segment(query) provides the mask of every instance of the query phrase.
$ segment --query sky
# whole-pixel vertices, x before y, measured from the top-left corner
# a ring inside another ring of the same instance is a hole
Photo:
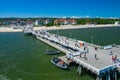
[[[84,17],[119,17],[120,19],[120,0],[0,0],[0,17],[69,17],[73,16]]]

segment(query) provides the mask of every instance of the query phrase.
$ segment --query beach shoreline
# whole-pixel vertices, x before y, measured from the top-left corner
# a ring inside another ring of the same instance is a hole
[[[74,29],[87,28],[92,28],[105,27],[113,27],[120,26],[120,25],[108,24],[106,25],[64,25],[57,27],[56,26],[48,27],[42,26],[44,27],[34,27],[34,30],[59,30],[70,29]]]
[[[22,32],[22,29],[15,29],[7,27],[0,27],[0,32]]]
[[[60,30],[69,29],[73,29],[86,28],[92,28],[105,27],[113,27],[120,26],[120,25],[108,24],[106,25],[63,25],[58,27],[54,26],[48,27],[43,26],[41,27],[34,27],[34,30]],[[15,29],[7,27],[0,27],[0,32],[22,32],[22,29]]]

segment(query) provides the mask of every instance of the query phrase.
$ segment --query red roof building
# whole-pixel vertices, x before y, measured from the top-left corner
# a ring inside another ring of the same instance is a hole
[[[55,24],[65,25],[70,24],[72,25],[77,24],[76,20],[67,19],[69,20],[63,19],[58,19],[60,20],[55,20],[54,23]]]
[[[69,19],[68,21],[67,19],[68,24],[73,24],[71,25],[77,24],[76,20],[72,19],[74,20]]]

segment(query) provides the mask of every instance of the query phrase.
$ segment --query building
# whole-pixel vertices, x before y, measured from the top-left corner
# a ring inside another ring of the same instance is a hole
[[[28,20],[26,23],[26,25],[31,26],[33,26],[33,21],[32,20]]]
[[[44,24],[48,24],[52,21],[50,19],[46,19],[44,20],[43,21]]]
[[[86,25],[96,25],[98,23],[94,22],[86,22]]]
[[[10,25],[12,23],[8,20],[5,20],[1,23],[4,25]]]
[[[64,19],[58,19],[60,20],[55,20],[54,23],[54,25],[58,25],[58,24],[62,25],[67,24],[67,21]]]
[[[10,26],[17,26],[17,22],[18,21],[14,20],[9,22],[10,24]]]
[[[68,19],[69,20],[63,19],[58,19],[60,20],[55,20],[54,23],[54,25],[59,25],[57,24],[62,25],[69,25],[67,24],[73,25],[77,24],[76,20],[72,19],[74,20]]]
[[[52,21],[49,19],[39,19],[35,21],[35,25],[38,26],[42,26],[50,23]]]
[[[118,20],[117,22],[116,20],[115,25],[119,25],[120,23]]]
[[[67,19],[67,24],[69,24],[73,25],[77,24],[77,21],[73,19],[74,20],[69,19],[68,21]]]
[[[36,20],[34,24],[37,25],[39,25],[39,20]]]

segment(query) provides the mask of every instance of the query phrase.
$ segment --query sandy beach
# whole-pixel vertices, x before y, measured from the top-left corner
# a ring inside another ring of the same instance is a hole
[[[0,32],[22,32],[22,30],[20,29],[16,29],[5,27],[0,27]]]
[[[42,30],[40,29],[47,30],[51,30],[64,29],[72,29],[85,28],[91,28],[104,27],[111,27],[120,26],[120,25],[108,24],[106,25],[65,25],[58,27],[54,26],[50,27],[44,27],[46,26],[40,27],[34,27],[34,30]]]
[[[120,26],[120,25],[108,24],[106,25],[65,25],[58,27],[54,26],[50,27],[41,26],[43,27],[34,27],[34,30],[51,30],[64,29],[72,29],[85,28],[91,28],[104,27],[111,27]],[[0,27],[0,32],[22,32],[22,29],[16,29],[5,27]]]

